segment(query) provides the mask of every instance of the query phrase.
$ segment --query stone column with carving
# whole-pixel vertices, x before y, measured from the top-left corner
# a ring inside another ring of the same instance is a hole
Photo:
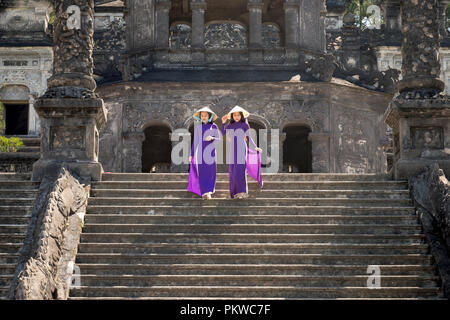
[[[249,11],[249,41],[248,45],[249,49],[249,54],[250,62],[255,63],[262,63],[263,57],[262,46],[263,48],[262,29],[262,12],[264,4],[262,0],[248,0],[248,4],[247,7]]]
[[[427,165],[437,162],[446,173],[450,175],[450,97],[443,94],[444,84],[439,78],[440,74],[439,48],[440,44],[440,25],[439,20],[440,0],[403,0],[401,9],[402,13],[402,32],[403,36],[402,49],[402,73],[403,79],[399,84],[399,95],[394,98],[385,114],[385,122],[392,127],[394,135],[394,161],[393,174],[396,179],[403,179],[418,174]]]
[[[94,14],[94,0],[62,0],[53,2],[56,13],[54,25],[54,50],[53,75],[48,81],[48,91],[36,101],[35,108],[41,120],[41,158],[33,167],[33,181],[41,181],[46,176],[56,175],[62,166],[74,171],[78,175],[100,181],[103,170],[101,165],[98,161],[99,139],[98,129],[106,122],[106,112],[102,101],[94,92],[96,84],[93,78],[93,60],[92,55],[94,26],[93,22]]]
[[[192,51],[192,55],[193,63],[203,63],[204,59],[205,37],[205,12],[207,7],[206,0],[191,0],[192,18],[192,32],[191,30],[192,38],[191,45]]]
[[[169,40],[170,30],[170,20],[169,13],[171,6],[171,0],[155,0],[156,26],[156,61],[157,59],[156,65],[159,62],[164,63],[168,61]]]
[[[445,38],[448,37],[447,22],[447,17],[446,13],[450,0],[441,0],[440,11],[440,30],[441,36]]]

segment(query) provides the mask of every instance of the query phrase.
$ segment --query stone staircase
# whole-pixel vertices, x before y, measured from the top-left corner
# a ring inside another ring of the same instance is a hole
[[[0,173],[0,299],[5,299],[8,294],[10,285],[15,271],[19,256],[19,252],[23,245],[35,200],[38,192],[39,183],[30,182],[31,174]]]
[[[223,298],[246,299],[258,298],[285,299],[436,299],[443,298],[439,277],[414,210],[405,181],[390,181],[387,176],[376,175],[320,174],[280,174],[264,176],[265,188],[259,192],[257,184],[249,179],[250,198],[243,200],[228,200],[228,174],[218,174],[215,199],[208,201],[199,199],[185,190],[188,178],[187,174],[104,174],[102,182],[93,183],[87,214],[76,263],[81,273],[80,286],[71,289],[71,299],[105,299],[109,298],[158,299],[194,299]],[[381,289],[367,288],[369,265],[379,266],[381,271]]]

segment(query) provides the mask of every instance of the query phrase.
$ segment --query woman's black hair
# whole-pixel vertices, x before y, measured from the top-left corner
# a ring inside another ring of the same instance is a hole
[[[241,118],[239,122],[245,122],[245,120],[244,116],[242,112],[239,112],[241,116]],[[235,121],[233,117],[233,113],[231,116],[230,123],[235,123]]]
[[[213,116],[212,113],[211,113],[207,111],[201,111],[203,112],[207,112],[208,114],[208,122],[213,122],[212,119]],[[201,112],[200,112],[198,117],[201,122]]]

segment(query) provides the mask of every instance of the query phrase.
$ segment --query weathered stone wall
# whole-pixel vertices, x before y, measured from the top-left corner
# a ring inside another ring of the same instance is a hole
[[[63,167],[57,178],[46,177],[41,183],[38,196],[36,201],[24,246],[21,251],[19,261],[10,290],[9,298],[18,300],[67,299],[72,275],[71,269],[75,260],[83,221],[86,210],[89,186],[81,184],[79,180]]]
[[[437,164],[428,167],[420,174],[409,179],[410,190],[413,197],[417,213],[422,222],[425,234],[431,246],[432,253],[438,267],[447,297],[450,297],[450,183],[447,179],[444,173]]]
[[[296,82],[264,83],[130,83],[125,83],[98,87],[98,93],[105,101],[109,121],[100,134],[100,159],[106,171],[129,172],[141,172],[141,162],[142,142],[145,138],[143,131],[150,124],[165,124],[173,130],[180,128],[189,128],[194,111],[208,104],[217,114],[222,115],[238,104],[253,113],[250,120],[258,122],[268,129],[282,129],[291,124],[304,125],[311,129],[313,138],[313,172],[339,172],[386,173],[386,156],[381,148],[385,139],[386,126],[383,124],[382,115],[392,97],[386,94],[372,92],[344,82],[337,84]]]

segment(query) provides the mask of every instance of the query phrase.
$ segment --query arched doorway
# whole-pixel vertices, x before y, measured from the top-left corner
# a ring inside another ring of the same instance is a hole
[[[26,86],[20,85],[8,85],[0,89],[0,97],[3,107],[0,113],[2,117],[5,125],[4,132],[5,135],[27,135],[29,130],[29,114],[30,110],[29,101],[30,91]]]
[[[283,144],[283,172],[294,173],[312,173],[312,146],[310,141],[308,141],[308,136],[311,131],[307,126],[289,125],[284,128],[282,132],[286,134],[286,138]]]
[[[171,129],[165,125],[152,125],[144,129],[145,139],[142,145],[142,172],[147,173],[170,172],[172,144],[169,135],[171,133]]]

